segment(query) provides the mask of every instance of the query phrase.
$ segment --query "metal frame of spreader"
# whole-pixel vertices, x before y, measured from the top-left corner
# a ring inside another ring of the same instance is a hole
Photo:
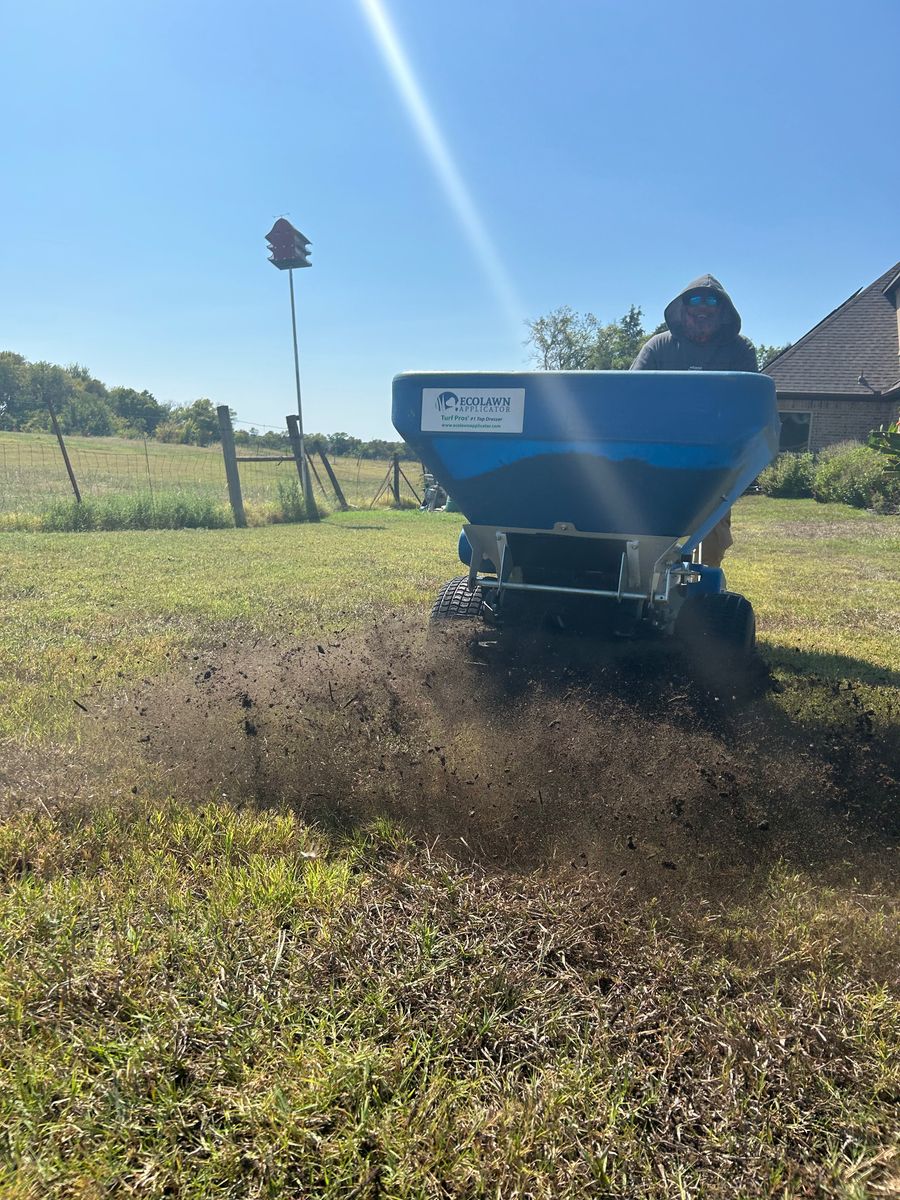
[[[495,592],[494,603],[486,596],[487,605],[492,609],[501,605],[504,592],[519,592],[591,597],[619,602],[642,602],[663,628],[671,625],[687,595],[687,586],[700,584],[705,574],[712,570],[692,561],[695,551],[702,550],[702,540],[728,512],[736,497],[723,495],[719,504],[700,526],[680,544],[681,539],[655,535],[581,532],[568,522],[557,522],[552,529],[504,528],[481,525],[464,525],[463,530],[472,550],[469,566],[469,588],[480,586],[486,593]],[[524,582],[514,560],[509,541],[510,534],[612,542],[625,545],[621,558],[616,589],[592,588]],[[725,577],[717,571],[717,586],[708,590],[723,590]],[[493,576],[485,565],[493,567]]]
[[[777,451],[779,427],[774,383],[763,376],[737,372],[537,372],[475,373],[424,372],[399,374],[393,382],[393,423],[472,522],[464,526],[459,549],[471,589],[480,588],[486,607],[501,621],[505,597],[546,597],[549,617],[578,626],[596,599],[599,626],[609,618],[624,633],[641,621],[671,633],[683,603],[694,595],[725,592],[724,572],[702,563],[702,542]],[[459,410],[463,393],[471,400],[507,401],[504,413]],[[521,613],[512,603],[505,614],[513,622]]]

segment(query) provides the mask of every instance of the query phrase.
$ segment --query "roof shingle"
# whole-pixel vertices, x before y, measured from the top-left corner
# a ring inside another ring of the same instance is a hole
[[[858,291],[794,344],[766,366],[764,372],[773,379],[779,393],[871,395],[874,390],[885,394],[900,383],[900,337],[898,333],[898,313],[894,292],[900,282],[900,263],[897,263],[871,284]],[[861,374],[867,380],[868,387],[857,382]]]

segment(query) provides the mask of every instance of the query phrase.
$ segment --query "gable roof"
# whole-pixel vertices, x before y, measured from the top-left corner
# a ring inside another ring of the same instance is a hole
[[[900,263],[897,263],[871,284],[855,293],[794,344],[766,366],[763,371],[773,379],[779,393],[842,394],[871,398],[874,390],[885,394],[900,385],[900,343],[897,302],[894,294],[900,284]],[[862,374],[870,386],[857,382]]]

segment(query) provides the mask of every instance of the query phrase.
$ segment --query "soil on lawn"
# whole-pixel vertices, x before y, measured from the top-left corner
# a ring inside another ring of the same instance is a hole
[[[623,889],[714,899],[742,895],[778,861],[824,878],[892,887],[899,844],[900,742],[897,723],[879,726],[852,681],[805,677],[803,717],[791,716],[762,662],[740,681],[702,678],[671,651],[652,645],[590,644],[574,637],[538,635],[506,643],[454,628],[427,641],[420,626],[392,618],[362,634],[330,636],[306,643],[223,644],[213,653],[188,655],[162,679],[145,682],[106,722],[165,773],[180,793],[296,810],[309,820],[347,826],[384,814],[447,851],[495,868],[582,870],[620,880]]]

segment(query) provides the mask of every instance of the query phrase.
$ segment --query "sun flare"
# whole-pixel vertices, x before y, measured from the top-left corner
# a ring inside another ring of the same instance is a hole
[[[436,121],[382,0],[359,0],[360,6],[373,34],[382,57],[414,126],[424,150],[444,189],[445,193],[496,299],[517,340],[521,339],[524,308],[520,299]]]

